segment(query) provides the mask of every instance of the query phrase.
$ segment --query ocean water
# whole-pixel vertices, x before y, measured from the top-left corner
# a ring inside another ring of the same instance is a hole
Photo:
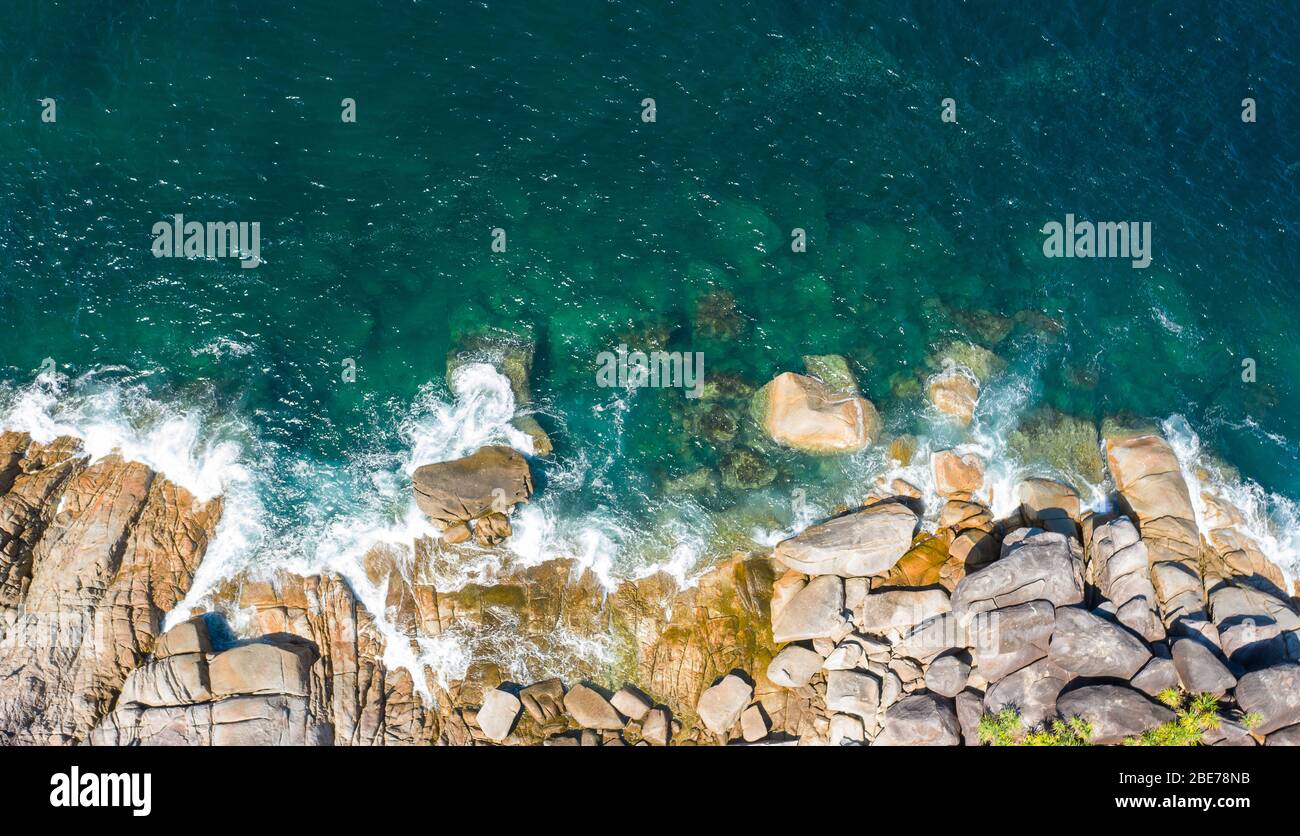
[[[1244,506],[1253,531],[1294,571],[1300,490],[1300,259],[1296,98],[1300,16],[1291,6],[1241,2],[1044,4],[954,3],[345,3],[61,3],[9,2],[0,31],[0,280],[0,423],[38,434],[78,433],[98,456],[118,446],[205,497],[224,493],[230,506],[187,607],[224,576],[250,566],[341,570],[368,601],[383,601],[357,568],[367,547],[429,532],[409,500],[409,471],[493,441],[530,447],[508,424],[515,405],[505,378],[480,365],[447,377],[447,353],[484,328],[506,329],[535,345],[531,407],[556,449],[535,462],[541,488],[506,549],[471,553],[449,585],[561,554],[581,558],[610,583],[663,568],[686,582],[728,549],[760,546],[862,496],[889,467],[883,449],[825,460],[766,448],[742,426],[734,440],[704,438],[700,426],[745,422],[743,398],[712,411],[672,390],[597,388],[597,354],[616,345],[704,352],[706,379],[752,387],[816,354],[843,354],[892,435],[914,435],[921,451],[956,445],[993,458],[986,499],[1006,511],[1014,479],[1030,471],[1063,474],[1099,503],[1106,485],[1013,444],[1016,428],[1049,410],[1095,424],[1112,415],[1164,425],[1196,478]],[[943,423],[924,405],[919,384],[951,341],[972,342],[1000,358],[969,433]],[[1040,227],[1069,213],[1093,221],[1150,221],[1154,262],[1140,271],[1124,259],[1045,259]],[[153,257],[151,226],[178,213],[192,220],[260,222],[262,263]],[[670,491],[672,480],[723,464],[739,445],[757,450],[771,470],[765,487]],[[464,655],[428,642],[421,661],[454,672]],[[943,98],[956,99],[957,123],[940,121]],[[793,228],[807,230],[807,252],[790,251]],[[357,122],[340,121],[342,98],[356,100]],[[1243,98],[1256,99],[1257,122],[1241,121]],[[43,98],[56,99],[57,121],[41,121]],[[507,230],[506,252],[491,250],[493,228]],[[656,100],[655,122],[641,120],[645,97]],[[924,466],[897,471],[926,486]],[[1244,359],[1254,360],[1256,380],[1242,381]]]

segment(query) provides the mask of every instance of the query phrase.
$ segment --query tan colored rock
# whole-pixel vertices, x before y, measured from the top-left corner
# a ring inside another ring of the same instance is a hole
[[[835,574],[844,577],[863,577],[888,570],[910,549],[918,521],[916,512],[900,502],[883,502],[853,513],[843,515],[806,529],[799,534],[778,544],[774,553],[777,560],[785,566],[809,575]]]
[[[972,419],[979,396],[979,384],[973,375],[963,369],[949,369],[931,376],[926,383],[926,391],[928,399],[938,411],[952,417],[963,424],[969,424]]]
[[[0,646],[0,742],[54,744],[81,742],[108,710],[129,673],[145,659],[159,633],[162,618],[185,593],[220,516],[220,501],[203,503],[143,465],[110,455],[83,469],[65,464],[76,443],[63,440],[47,447],[30,445],[6,497],[3,522],[16,537],[4,544],[12,567],[27,563],[22,556],[31,543],[31,573],[22,600],[22,614],[15,617]],[[26,503],[40,499],[40,511]],[[69,468],[60,476],[49,469]]]
[[[584,684],[579,684],[572,687],[565,696],[564,702],[567,713],[582,727],[588,729],[602,729],[617,730],[623,728],[623,722],[614,708],[604,696],[594,689]]]
[[[533,481],[527,461],[517,450],[501,445],[488,445],[466,457],[452,461],[424,465],[416,469],[412,477],[413,488],[417,505],[436,524],[444,529],[494,512],[503,513],[517,503],[526,502],[533,492]]]
[[[934,475],[936,492],[947,498],[967,498],[982,488],[984,479],[984,469],[980,457],[971,453],[960,455],[950,449],[932,454],[931,463]]]
[[[308,670],[315,661],[315,650],[308,645],[288,642],[280,643],[254,642],[233,647],[213,656],[208,664],[212,693],[217,696],[260,694],[286,694],[307,697],[309,686]]]
[[[787,371],[777,376],[755,395],[755,414],[767,434],[778,443],[801,451],[819,454],[853,453],[864,449],[873,443],[879,433],[880,418],[873,404],[854,392],[833,391],[819,379]]]
[[[1201,540],[1189,492],[1173,449],[1161,436],[1146,435],[1124,438],[1108,438],[1105,443],[1108,464],[1125,511],[1135,520],[1149,555],[1152,582],[1157,593],[1160,612],[1167,629],[1199,633],[1210,643],[1217,646],[1219,639],[1205,607],[1206,593],[1201,571]]]

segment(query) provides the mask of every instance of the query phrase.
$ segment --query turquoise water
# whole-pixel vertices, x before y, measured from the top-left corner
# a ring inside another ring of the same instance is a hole
[[[745,431],[730,441],[701,438],[701,409],[673,391],[618,392],[595,387],[596,354],[619,343],[705,352],[705,377],[758,384],[815,352],[844,354],[892,433],[914,433],[946,444],[970,439],[933,424],[918,387],[936,347],[957,338],[987,347],[1010,365],[986,390],[975,431],[986,447],[1044,405],[1095,423],[1118,414],[1157,420],[1183,415],[1203,446],[1258,485],[1263,511],[1281,519],[1300,492],[1300,352],[1297,348],[1297,14],[1292,7],[1238,2],[1111,4],[797,4],[297,3],[11,3],[0,31],[0,299],[7,327],[0,363],[10,423],[92,430],[106,446],[125,440],[205,493],[242,491],[225,558],[273,562],[348,551],[376,530],[405,531],[406,471],[421,454],[441,458],[503,434],[487,388],[457,401],[446,385],[446,356],[464,336],[492,325],[525,335],[536,344],[531,393],[556,453],[538,465],[543,487],[524,549],[557,542],[616,575],[672,559],[683,573],[708,556],[698,539],[790,525],[785,496],[806,485],[827,508],[862,491],[881,453],[828,462],[766,448]],[[1127,260],[1046,260],[1039,227],[1068,213],[1098,221],[1151,221],[1154,264],[1134,271]],[[152,257],[151,225],[180,211],[192,220],[260,221],[262,265]],[[664,481],[716,465],[739,444],[755,448],[773,470],[769,487],[665,495]],[[40,98],[57,99],[57,122],[42,123]],[[956,99],[958,123],[940,121],[940,100]],[[340,121],[341,98],[357,100],[357,123]],[[1258,122],[1241,122],[1243,97],[1257,99]],[[790,251],[792,228],[807,230],[808,252]],[[1242,359],[1256,360],[1257,382],[1241,382]],[[641,121],[642,98],[656,99],[656,122]],[[490,249],[495,227],[507,230],[506,253]],[[356,382],[340,379],[346,358],[356,361]],[[32,383],[47,356],[58,371]],[[724,405],[743,424],[743,400]]]

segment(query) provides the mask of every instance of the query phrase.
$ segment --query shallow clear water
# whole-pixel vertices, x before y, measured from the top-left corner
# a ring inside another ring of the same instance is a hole
[[[0,31],[0,299],[9,338],[0,342],[5,417],[10,425],[97,431],[101,447],[123,442],[202,493],[235,497],[209,575],[249,561],[346,564],[371,539],[416,533],[403,476],[414,465],[506,437],[501,383],[480,375],[457,401],[445,380],[447,354],[464,334],[498,325],[534,339],[533,404],[557,451],[540,466],[544,488],[513,546],[524,557],[579,552],[607,575],[635,574],[665,562],[685,576],[709,554],[704,543],[743,544],[798,522],[790,491],[807,489],[815,512],[860,497],[883,454],[824,460],[766,451],[778,474],[768,490],[664,496],[663,481],[715,464],[728,447],[700,440],[680,392],[596,388],[597,354],[619,343],[705,352],[705,373],[761,382],[813,352],[846,355],[889,430],[1000,453],[1016,421],[1044,405],[1086,419],[1183,416],[1201,445],[1252,482],[1263,516],[1287,526],[1300,492],[1297,206],[1296,11],[1239,2],[1141,4],[1141,8],[997,7],[992,4],[589,4],[336,4],[13,4]],[[987,388],[972,438],[932,424],[914,382],[937,346],[955,338],[990,347],[1010,368]],[[151,225],[180,211],[190,219],[261,222],[263,266],[152,257]],[[1125,260],[1043,258],[1041,226],[1068,213],[1098,221],[1151,221],[1154,264],[1137,271]],[[723,290],[736,300],[720,334],[703,327],[696,309]],[[39,98],[57,98],[57,123],[41,123]],[[939,121],[941,98],[957,100],[958,124]],[[807,230],[808,252],[790,252],[791,228]],[[340,122],[341,98],[357,100],[357,123]],[[1257,99],[1258,122],[1241,122],[1243,97]],[[494,227],[508,230],[507,252],[491,252]],[[656,122],[640,120],[642,98],[656,99]],[[1257,382],[1241,382],[1242,359],[1256,360]],[[356,383],[340,379],[345,358],[357,362]],[[45,357],[59,370],[32,384]]]

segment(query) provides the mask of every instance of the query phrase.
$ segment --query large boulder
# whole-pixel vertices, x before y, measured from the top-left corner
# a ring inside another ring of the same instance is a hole
[[[817,454],[853,453],[865,449],[873,443],[879,432],[880,418],[873,404],[854,391],[837,390],[816,378],[791,372],[779,374],[754,395],[753,414],[764,430],[777,443],[802,451]]]
[[[1189,638],[1185,637],[1174,640],[1171,646],[1172,660],[1181,682],[1185,690],[1193,694],[1208,693],[1221,697],[1237,685],[1237,679],[1218,657],[1216,649],[1209,648],[1198,638]]]
[[[773,621],[773,640],[778,643],[823,638],[840,638],[850,630],[849,623],[845,617],[844,598],[844,580],[834,575],[823,575],[813,579],[785,603]]]
[[[208,664],[211,693],[216,696],[259,694],[284,694],[306,697],[309,692],[309,671],[317,655],[312,647],[297,641],[273,642],[268,640],[239,645],[212,656]]]
[[[963,691],[966,686],[971,671],[970,658],[964,653],[952,653],[937,658],[930,664],[925,673],[925,685],[931,691],[946,697],[955,697]]]
[[[1080,502],[1077,492],[1070,486],[1057,481],[1041,478],[1032,478],[1022,481],[1016,489],[1020,505],[1019,509],[1023,520],[1029,525],[1060,533],[1068,537],[1078,536],[1076,524],[1080,517]]]
[[[1160,436],[1144,435],[1124,438],[1107,438],[1106,443],[1107,461],[1124,509],[1137,523],[1149,555],[1152,582],[1157,594],[1160,611],[1167,630],[1187,635],[1200,632],[1209,643],[1218,644],[1217,632],[1209,621],[1204,605],[1205,589],[1200,567],[1201,537],[1190,495],[1177,458],[1169,444]]]
[[[838,575],[842,577],[858,577],[872,575],[889,570],[910,549],[918,521],[916,513],[900,502],[882,502],[853,513],[843,515],[806,529],[795,537],[783,541],[776,546],[775,557],[787,567],[809,575]]]
[[[1130,688],[1113,685],[1092,685],[1081,687],[1063,694],[1057,699],[1057,710],[1062,718],[1080,717],[1091,723],[1092,733],[1089,741],[1096,744],[1117,744],[1176,718],[1173,711],[1152,701],[1140,692]]]
[[[1228,659],[1249,669],[1266,667],[1285,661],[1300,660],[1300,617],[1286,602],[1263,590],[1248,586],[1224,583],[1215,587],[1209,594],[1211,617],[1219,632],[1222,650]]]
[[[929,693],[911,695],[900,700],[886,711],[883,728],[871,745],[876,746],[906,745],[913,746],[948,746],[959,745],[962,739],[961,728],[952,700],[938,695]]]
[[[823,665],[823,658],[815,651],[799,644],[789,644],[779,652],[773,658],[767,669],[767,677],[773,684],[788,688],[799,688],[807,684]]]
[[[128,675],[118,699],[118,705],[135,704],[154,707],[184,705],[205,702],[211,699],[207,660],[203,653],[187,653],[167,656],[145,664]]]
[[[577,684],[564,695],[564,704],[567,713],[584,729],[605,730],[615,730],[623,728],[623,721],[613,706],[599,691],[585,684]]]
[[[1075,607],[1060,607],[1055,610],[1055,628],[1049,648],[1049,656],[1054,663],[1075,675],[1088,677],[1130,679],[1138,673],[1153,656],[1141,641],[1123,628],[1086,610]]]
[[[736,725],[753,694],[753,687],[735,674],[729,674],[720,681],[703,692],[697,705],[697,713],[707,729],[717,735],[724,736]]]
[[[942,450],[932,454],[931,461],[936,493],[946,498],[968,498],[982,487],[984,479],[984,470],[982,461],[977,455],[970,453],[961,455],[951,450]]]
[[[1054,606],[1067,606],[1080,603],[1083,599],[1083,584],[1080,568],[1065,537],[1057,533],[1038,531],[1025,535],[1009,545],[1004,545],[1002,558],[986,567],[966,576],[957,584],[952,597],[952,608],[959,618],[966,619],[977,613],[1016,605],[1038,599],[1050,601]]]
[[[874,717],[881,700],[881,687],[880,680],[872,674],[851,670],[833,670],[828,672],[826,679],[826,705],[829,710],[858,716],[865,722]]]
[[[1245,674],[1239,679],[1234,695],[1243,712],[1258,714],[1262,721],[1253,729],[1256,733],[1266,735],[1284,727],[1300,723],[1300,664],[1288,662]]]
[[[881,634],[891,630],[907,630],[934,617],[950,611],[950,603],[947,591],[940,589],[915,590],[911,589],[887,589],[868,594],[853,615],[855,625],[860,632],[871,634]]]
[[[1017,711],[1026,727],[1039,726],[1056,716],[1058,696],[1071,679],[1070,675],[1046,659],[1041,659],[1006,676],[990,686],[985,695],[984,706],[987,713],[995,714],[1005,708],[1012,708]]]
[[[933,375],[926,381],[926,394],[928,399],[939,412],[950,416],[963,424],[970,424],[979,398],[979,383],[973,374],[961,368],[951,368]]]
[[[495,741],[502,741],[508,736],[521,712],[521,702],[513,693],[499,689],[492,689],[487,693],[477,714],[477,723],[479,727],[488,738]]]
[[[979,614],[967,627],[974,658],[980,674],[990,683],[998,681],[1010,674],[1047,656],[1055,624],[1055,610],[1049,601],[1037,600],[1014,606]]]
[[[507,446],[491,445],[481,448],[472,455],[452,461],[424,465],[416,469],[411,479],[417,505],[439,527],[448,529],[495,512],[503,513],[517,503],[526,502],[533,492],[533,481],[527,461],[519,452]]]

